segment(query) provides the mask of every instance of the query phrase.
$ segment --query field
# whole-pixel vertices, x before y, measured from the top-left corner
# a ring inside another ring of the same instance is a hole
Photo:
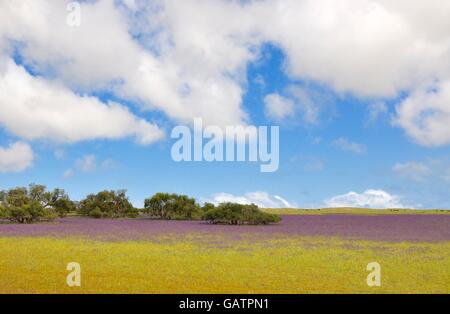
[[[423,214],[369,215],[345,214],[314,215],[284,215],[280,225],[262,226],[216,226],[197,221],[163,221],[144,219],[97,220],[77,217],[70,217],[51,223],[27,225],[0,224],[0,293],[450,293],[450,215]],[[81,264],[82,287],[71,288],[66,285],[67,265],[70,261]],[[381,264],[382,283],[380,287],[370,287],[366,284],[367,266],[371,261]]]

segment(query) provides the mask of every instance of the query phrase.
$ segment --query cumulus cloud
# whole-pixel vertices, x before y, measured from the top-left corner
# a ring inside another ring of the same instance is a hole
[[[419,143],[425,146],[436,146],[450,144],[450,80],[439,83],[434,88],[427,90],[420,90],[415,92],[404,100],[397,108],[397,116],[395,120],[396,124],[404,128],[409,136]]]
[[[143,108],[161,110],[176,121],[192,121],[192,117],[202,117],[207,123],[223,125],[241,123],[247,118],[241,106],[243,90],[237,81],[245,77],[240,73],[254,54],[250,52],[247,46],[240,44],[238,39],[217,36],[212,40],[214,32],[208,23],[213,21],[207,16],[186,20],[186,14],[198,15],[198,8],[220,8],[220,3],[184,6],[184,12],[178,10],[180,3],[166,3],[157,1],[139,2],[143,7],[136,7],[137,1],[126,1],[125,6],[116,6],[117,1],[103,0],[92,2],[81,2],[81,23],[79,27],[69,27],[66,23],[67,10],[64,2],[37,0],[23,2],[18,6],[5,1],[0,4],[0,26],[4,37],[25,44],[15,46],[21,54],[24,62],[36,71],[49,73],[71,87],[86,91],[98,90],[107,88],[120,97],[129,99],[141,104]],[[141,12],[142,19],[132,13],[137,9]],[[133,38],[132,34],[142,39],[141,44]],[[123,8],[131,8],[131,14]]]
[[[259,47],[268,42],[281,49],[286,57],[284,71],[291,79],[310,81],[325,85],[338,93],[349,93],[358,97],[394,98],[404,91],[412,92],[413,98],[398,108],[398,124],[422,145],[445,145],[450,141],[445,130],[447,111],[444,105],[429,104],[427,108],[441,113],[429,117],[426,110],[416,100],[418,91],[435,81],[444,82],[450,80],[450,21],[450,2],[438,0],[423,1],[419,0],[366,0],[312,0],[212,1],[183,0],[124,1],[103,0],[82,2],[82,18],[80,27],[68,27],[65,22],[66,14],[65,2],[57,1],[34,0],[30,1],[3,1],[0,5],[0,49],[12,51],[10,43],[14,42],[25,63],[73,88],[89,91],[107,88],[118,96],[138,102],[143,108],[162,111],[170,118],[179,121],[191,121],[193,117],[202,117],[206,123],[222,125],[244,123],[249,119],[242,105],[247,79],[246,65],[259,58]]]
[[[27,143],[21,142],[17,142],[12,144],[7,147],[0,147],[0,173],[15,172],[20,172],[25,170],[32,166],[34,156],[33,152],[31,148]]]
[[[351,141],[346,138],[339,138],[335,140],[334,140],[332,144],[337,148],[343,151],[351,152],[355,154],[360,155],[365,154],[367,150],[365,145],[355,142]]]
[[[324,201],[326,207],[334,208],[339,207],[347,207],[370,208],[376,208],[380,209],[391,208],[403,208],[408,207],[401,203],[400,197],[396,195],[392,195],[385,191],[381,190],[376,190],[370,189],[362,193],[350,192],[346,194],[338,195]]]
[[[296,206],[283,198],[277,195],[271,195],[266,192],[257,191],[247,193],[241,196],[237,196],[232,194],[224,193],[219,193],[215,194],[210,198],[205,200],[205,202],[210,202],[217,205],[218,204],[226,202],[232,202],[242,204],[255,204],[263,208],[290,208]]]
[[[13,134],[29,140],[50,139],[59,142],[66,142],[71,143],[84,140],[103,139],[118,139],[131,136],[135,137],[138,143],[144,145],[149,144],[161,138],[164,134],[157,126],[135,116],[125,107],[113,102],[107,104],[100,102],[96,97],[82,96],[78,95],[58,83],[32,76],[22,67],[15,64],[13,60],[7,60],[4,71],[0,71],[0,124]]]

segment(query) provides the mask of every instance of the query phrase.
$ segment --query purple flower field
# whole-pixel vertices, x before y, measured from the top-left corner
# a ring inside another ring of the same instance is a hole
[[[112,220],[108,219],[100,220],[78,217],[71,217],[58,220],[54,222],[29,225],[21,225],[4,223],[0,223],[0,237],[20,236],[43,237],[41,236],[62,237],[71,236],[95,239],[120,240],[150,240],[166,236],[175,236],[175,238],[181,238],[193,235],[200,236],[223,236],[238,240],[244,238],[265,239],[288,236],[330,236],[351,239],[400,242],[398,241],[433,242],[450,241],[450,215],[381,215],[377,216],[357,215],[334,215],[310,216],[282,216],[282,222],[276,225],[262,226],[238,226],[210,225],[200,221],[165,221],[145,219],[124,219]]]

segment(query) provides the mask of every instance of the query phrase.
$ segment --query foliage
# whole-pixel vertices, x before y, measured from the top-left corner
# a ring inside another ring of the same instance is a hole
[[[249,205],[245,205],[233,203],[223,203],[216,207],[212,207],[208,204],[208,209],[203,215],[202,219],[214,224],[234,224],[232,225],[250,224],[254,225],[275,223],[280,221],[282,219],[277,215],[263,212],[259,209],[257,205],[253,204]]]
[[[207,202],[205,202],[202,208],[202,210],[204,213],[210,210],[213,210],[215,207],[215,205],[211,203]]]
[[[7,216],[7,211],[4,207],[0,205],[0,219],[1,219],[7,218],[8,214]]]
[[[97,218],[98,219],[103,217],[103,214],[99,207],[97,207],[92,211],[90,212],[90,216],[94,218]]]
[[[97,218],[111,218],[132,217],[136,217],[138,214],[138,210],[134,208],[126,195],[126,190],[110,191],[105,190],[95,194],[88,195],[85,199],[80,202],[79,209],[80,214]]]
[[[199,219],[201,216],[201,210],[199,206],[196,202],[194,198],[191,198],[185,195],[181,195],[165,193],[158,193],[153,196],[145,200],[144,207],[143,211],[153,217],[163,219],[189,219]]]
[[[63,189],[55,189],[52,191],[48,191],[46,186],[42,185],[30,184],[28,188],[24,187],[18,187],[0,192],[0,218],[6,218],[13,222],[22,223],[31,223],[44,220],[50,220],[56,218],[56,216],[64,217],[69,212],[75,210],[75,205],[70,199]]]

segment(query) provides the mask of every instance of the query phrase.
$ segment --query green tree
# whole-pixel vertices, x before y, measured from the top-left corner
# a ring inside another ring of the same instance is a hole
[[[278,215],[262,212],[256,204],[245,205],[234,203],[223,203],[216,207],[209,204],[203,215],[202,219],[214,224],[230,224],[234,225],[247,224],[257,225],[262,224],[267,224],[279,222],[281,219]]]
[[[30,184],[28,188],[23,187],[19,187],[0,192],[0,206],[2,210],[1,216],[14,222],[23,223],[31,223],[42,220],[50,220],[56,218],[57,214],[62,217],[68,212],[75,209],[75,205],[69,198],[63,189],[56,189],[52,191],[48,191],[46,186],[42,185]]]
[[[181,195],[165,193],[157,193],[150,198],[147,198],[144,203],[144,212],[148,214],[152,217],[163,219],[189,219],[199,219],[201,216],[201,208],[196,202],[194,198],[191,198],[185,195]]]
[[[206,201],[203,205],[202,210],[204,213],[215,208],[215,205],[211,203],[207,202]]]
[[[105,190],[95,194],[88,195],[85,199],[80,202],[79,209],[80,214],[97,218],[111,218],[132,217],[136,217],[138,214],[138,210],[134,208],[126,195],[126,190],[110,191]]]

